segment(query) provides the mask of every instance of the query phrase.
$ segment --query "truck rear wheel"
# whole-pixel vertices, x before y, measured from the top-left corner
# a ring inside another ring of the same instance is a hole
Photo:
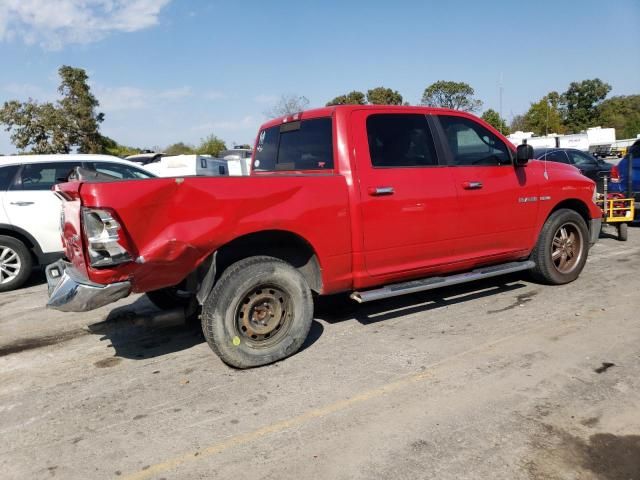
[[[552,213],[545,223],[539,236],[538,241],[530,257],[536,264],[532,272],[535,279],[544,283],[555,285],[569,283],[577,278],[585,265],[588,253],[589,231],[583,218],[575,210],[561,209]]]
[[[209,345],[226,364],[238,368],[249,368],[269,364],[285,358],[298,351],[307,337],[313,318],[313,300],[308,284],[300,272],[282,260],[266,256],[256,256],[239,261],[227,268],[204,303],[202,313],[202,329]]]

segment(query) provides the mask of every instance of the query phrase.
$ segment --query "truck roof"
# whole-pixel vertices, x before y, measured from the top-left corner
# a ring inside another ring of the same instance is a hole
[[[414,112],[427,114],[432,113],[444,113],[467,114],[467,112],[445,108],[422,106],[396,105],[335,105],[302,111],[295,114],[278,117],[270,120],[261,125],[261,129],[297,120],[331,116],[338,110],[347,112],[357,110],[368,109],[372,109],[402,113]]]

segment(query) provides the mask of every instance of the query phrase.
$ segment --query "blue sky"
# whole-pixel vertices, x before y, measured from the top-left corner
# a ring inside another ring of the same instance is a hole
[[[611,95],[640,94],[640,4],[639,0],[510,2],[506,1],[312,1],[98,0],[0,0],[0,102],[15,98],[56,99],[57,68],[64,64],[85,68],[106,118],[101,131],[124,144],[142,147],[164,146],[179,141],[195,143],[212,132],[230,143],[253,143],[258,126],[266,119],[263,112],[273,106],[281,94],[305,95],[313,106],[320,106],[339,94],[381,86],[397,89],[409,103],[418,103],[425,87],[439,79],[469,82],[486,108],[499,109],[498,82],[503,74],[503,115],[509,120],[551,90],[564,91],[570,82],[598,77],[614,86]],[[15,151],[4,131],[0,135],[0,153]]]

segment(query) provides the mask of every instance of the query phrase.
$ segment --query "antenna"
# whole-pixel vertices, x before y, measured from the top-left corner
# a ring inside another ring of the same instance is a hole
[[[503,93],[503,72],[500,73],[499,88],[499,116],[502,121],[502,113]],[[502,135],[502,122],[500,122],[500,132]]]

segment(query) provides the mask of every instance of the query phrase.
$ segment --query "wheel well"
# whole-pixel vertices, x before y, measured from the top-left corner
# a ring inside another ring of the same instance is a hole
[[[556,211],[560,209],[570,209],[575,211],[582,216],[588,228],[590,224],[590,215],[588,207],[581,200],[573,199],[569,199],[563,201],[556,205],[552,211],[550,212],[549,216]]]
[[[27,236],[17,231],[10,229],[0,227],[0,235],[11,237],[16,239],[20,241],[27,246],[30,252],[35,264],[39,264],[38,256],[36,251],[39,247],[35,245],[33,241]]]
[[[217,276],[221,275],[228,266],[244,258],[260,255],[270,256],[281,259],[300,271],[312,291],[318,293],[322,292],[322,278],[320,265],[317,256],[309,243],[301,237],[290,232],[282,231],[264,231],[250,234],[237,238],[218,249],[216,259],[216,268]]]

